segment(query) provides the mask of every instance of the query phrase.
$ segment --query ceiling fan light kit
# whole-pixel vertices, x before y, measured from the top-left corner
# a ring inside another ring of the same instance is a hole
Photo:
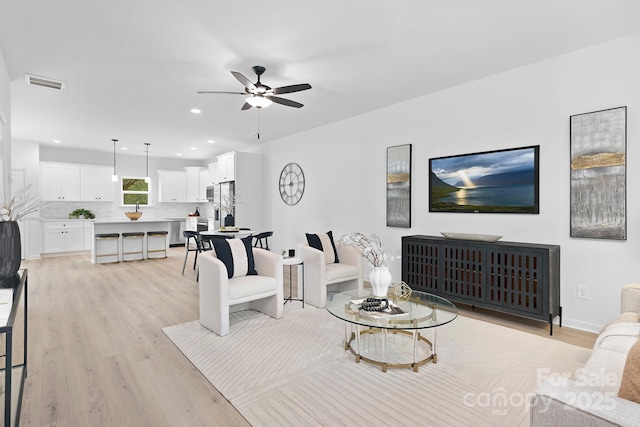
[[[267,98],[260,95],[254,95],[250,97],[247,97],[245,101],[251,106],[253,107],[260,108],[265,108],[271,105],[272,105],[273,101]]]

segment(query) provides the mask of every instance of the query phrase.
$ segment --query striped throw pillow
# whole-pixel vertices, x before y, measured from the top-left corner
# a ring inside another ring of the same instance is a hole
[[[229,278],[231,278],[248,275],[257,275],[251,243],[252,236],[240,239],[211,239],[214,249],[216,257],[225,264]]]
[[[335,245],[332,234],[332,230],[325,233],[315,234],[305,233],[308,245],[316,249],[324,252],[325,256],[325,264],[335,263],[339,263],[339,260]]]

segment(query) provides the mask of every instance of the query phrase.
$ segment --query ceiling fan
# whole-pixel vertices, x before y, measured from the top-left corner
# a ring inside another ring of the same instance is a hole
[[[245,103],[240,110],[247,110],[253,107],[260,108],[264,108],[274,103],[297,108],[301,108],[303,104],[274,95],[279,95],[307,90],[311,89],[311,85],[307,83],[272,88],[260,82],[260,77],[267,70],[262,66],[253,66],[252,68],[257,76],[257,82],[253,83],[241,73],[236,71],[231,71],[231,74],[241,83],[245,86],[245,92],[213,91],[198,91],[199,94],[234,94],[247,96]]]

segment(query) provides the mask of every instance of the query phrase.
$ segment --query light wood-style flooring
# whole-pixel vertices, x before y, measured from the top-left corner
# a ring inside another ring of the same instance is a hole
[[[184,248],[172,248],[170,258],[113,264],[93,265],[86,254],[24,261],[21,267],[29,269],[29,336],[28,375],[25,387],[20,425],[27,426],[244,426],[249,424],[222,395],[207,381],[162,332],[161,328],[198,319],[198,290],[191,252],[184,277],[180,274],[184,257]],[[463,314],[548,337],[548,325],[477,310],[460,309]],[[595,335],[566,328],[554,328],[553,338],[590,348],[595,340]],[[287,268],[285,268],[285,297],[289,290]]]

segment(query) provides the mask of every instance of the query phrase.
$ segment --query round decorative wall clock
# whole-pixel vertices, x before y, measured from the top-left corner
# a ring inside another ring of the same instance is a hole
[[[304,192],[305,183],[303,171],[299,165],[295,163],[288,163],[283,169],[280,175],[279,184],[279,190],[282,200],[288,205],[293,206],[299,202]]]

